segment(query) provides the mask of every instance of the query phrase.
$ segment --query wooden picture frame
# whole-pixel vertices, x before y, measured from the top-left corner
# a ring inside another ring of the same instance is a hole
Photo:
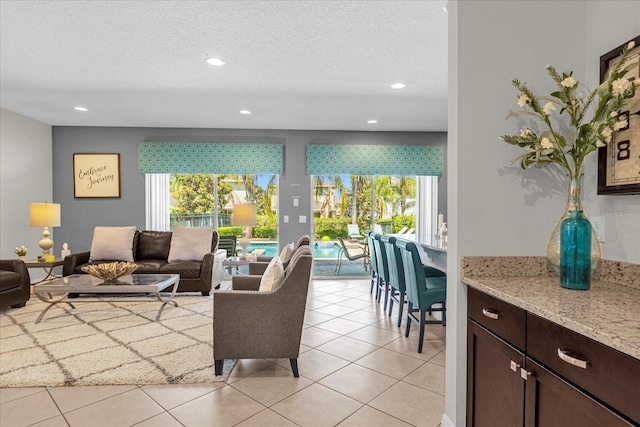
[[[633,99],[629,101],[627,109],[621,112],[621,116],[626,115],[628,126],[618,131],[614,142],[598,149],[598,195],[636,194],[640,194],[640,86]],[[619,58],[622,49],[628,42],[599,57],[600,59],[600,82],[602,83],[610,66]],[[633,39],[635,46],[628,58],[628,63],[640,62],[640,35]],[[637,84],[640,79],[640,67],[635,67],[626,77]]]
[[[73,160],[74,188],[74,198],[120,198],[120,153],[73,153]]]

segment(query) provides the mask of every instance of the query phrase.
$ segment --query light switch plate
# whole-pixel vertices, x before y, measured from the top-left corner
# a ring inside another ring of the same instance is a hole
[[[283,218],[283,222],[285,223],[289,223],[289,217],[288,215],[284,215]]]
[[[306,223],[307,221],[307,220],[306,216],[302,215],[300,215],[299,218],[299,223]]]

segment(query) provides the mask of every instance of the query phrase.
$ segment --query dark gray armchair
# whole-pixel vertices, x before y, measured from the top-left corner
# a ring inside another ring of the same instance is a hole
[[[10,307],[14,308],[23,307],[30,298],[30,276],[27,268],[25,264],[22,260],[0,260],[0,310]]]
[[[258,256],[256,261],[249,263],[249,275],[260,275],[264,274],[268,264],[273,257],[269,256]],[[311,239],[309,235],[302,235],[299,239],[294,248],[295,251],[300,247],[305,245],[310,246]],[[286,269],[286,264],[284,266]],[[275,256],[279,256],[278,254]]]
[[[258,292],[261,276],[249,275],[233,276],[232,291],[214,291],[214,317],[213,321],[215,372],[217,376],[222,373],[224,359],[285,358],[290,359],[291,367],[295,377],[299,376],[297,361],[300,345],[308,288],[311,279],[312,267],[312,254],[310,246],[304,245],[295,251],[284,273],[284,278],[280,285],[268,292]]]

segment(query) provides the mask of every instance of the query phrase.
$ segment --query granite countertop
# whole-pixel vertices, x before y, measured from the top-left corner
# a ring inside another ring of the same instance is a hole
[[[639,266],[614,262],[617,266],[605,265],[604,269],[608,274],[594,274],[593,277],[606,277],[607,281],[592,278],[591,289],[586,291],[571,290],[560,287],[557,276],[549,270],[544,257],[463,257],[462,282],[470,286],[597,341],[640,360],[640,288],[616,281],[629,275],[637,277]],[[616,269],[620,271],[619,275],[609,274]]]

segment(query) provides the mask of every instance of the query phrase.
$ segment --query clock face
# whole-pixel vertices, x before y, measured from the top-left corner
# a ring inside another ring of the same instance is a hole
[[[636,84],[636,94],[626,105],[620,113],[620,119],[627,119],[627,127],[617,131],[613,142],[607,146],[599,149],[598,186],[598,194],[640,194],[640,85],[640,58],[640,36],[634,39],[636,45],[627,58],[625,65],[637,64],[626,76],[632,83]],[[621,46],[604,55],[600,59],[601,82],[603,80],[607,70],[613,65],[617,63],[620,55]]]

